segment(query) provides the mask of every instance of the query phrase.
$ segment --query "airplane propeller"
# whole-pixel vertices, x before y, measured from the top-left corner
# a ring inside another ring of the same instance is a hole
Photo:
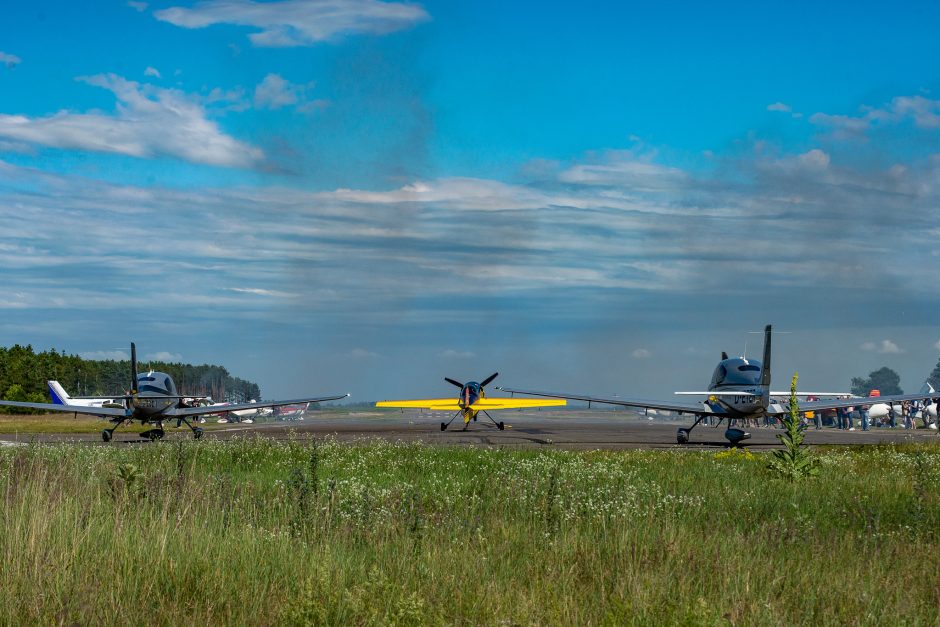
[[[485,387],[487,385],[491,382],[497,377],[499,373],[495,372],[480,383],[481,388]]]
[[[463,388],[464,384],[457,381],[453,379],[446,377],[444,377],[444,380],[449,383],[459,388]]]
[[[131,342],[131,373],[132,377],[131,394],[136,395],[138,391],[137,389],[138,381],[138,373],[136,353],[136,348],[135,343]]]

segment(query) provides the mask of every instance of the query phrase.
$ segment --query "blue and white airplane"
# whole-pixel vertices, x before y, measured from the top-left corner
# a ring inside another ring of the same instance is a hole
[[[186,423],[198,440],[202,435],[204,430],[191,424],[188,420],[205,414],[217,413],[220,409],[210,406],[193,406],[184,401],[193,399],[192,395],[180,395],[172,378],[167,374],[158,372],[138,373],[135,344],[131,342],[131,393],[109,399],[124,406],[98,406],[73,403],[35,403],[0,400],[0,405],[50,411],[97,416],[108,419],[114,426],[103,430],[102,437],[105,442],[111,441],[114,431],[127,419],[154,426],[140,435],[157,441],[165,435],[163,422],[177,420],[177,427]],[[240,403],[226,406],[226,411],[237,411],[335,400],[345,398],[349,394],[336,394],[325,396],[279,401]]]
[[[700,392],[676,392],[677,395],[706,396],[705,400],[696,403],[669,401],[658,401],[624,397],[606,398],[576,394],[533,391],[503,387],[497,388],[505,392],[617,405],[629,407],[664,410],[696,416],[692,426],[679,428],[677,432],[677,442],[682,445],[688,442],[692,429],[708,416],[728,421],[725,436],[733,446],[750,437],[750,433],[734,426],[735,421],[762,418],[766,416],[781,417],[789,411],[788,404],[782,399],[789,396],[789,392],[771,392],[771,350],[772,328],[768,324],[764,331],[765,338],[762,362],[743,358],[729,358],[725,352],[715,369],[707,390]],[[843,407],[858,407],[862,399],[856,397],[800,402],[800,412],[818,411]],[[914,400],[926,400],[938,395],[927,387],[917,394],[878,397],[878,403],[897,403]],[[841,393],[804,392],[797,396],[837,396]]]

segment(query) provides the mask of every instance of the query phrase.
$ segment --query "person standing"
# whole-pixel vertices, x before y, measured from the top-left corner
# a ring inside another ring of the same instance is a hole
[[[869,406],[863,405],[859,407],[860,418],[862,425],[862,431],[870,431],[870,421]]]
[[[888,405],[889,426],[893,429],[897,427],[896,412],[895,408],[893,403]]]
[[[913,410],[910,402],[904,401],[901,406],[903,427],[906,429],[913,430],[914,428],[913,420],[912,416]]]

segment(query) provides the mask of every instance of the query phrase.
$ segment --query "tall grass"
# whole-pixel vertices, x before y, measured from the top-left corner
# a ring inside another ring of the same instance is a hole
[[[442,448],[378,442],[360,446],[253,438],[229,441],[166,442],[140,447],[45,445],[0,450],[0,525],[0,621],[7,623],[238,623],[339,624],[543,623],[556,624],[689,623],[936,623],[940,618],[940,447],[880,447],[822,452],[819,477],[797,485],[772,479],[763,456],[690,452],[580,452]]]

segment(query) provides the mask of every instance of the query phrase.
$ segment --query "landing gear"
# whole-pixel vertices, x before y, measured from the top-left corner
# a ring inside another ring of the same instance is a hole
[[[458,416],[462,413],[462,410],[455,413],[455,415],[446,423],[441,422],[441,432],[445,431],[456,418]]]
[[[109,442],[112,440],[114,431],[123,423],[123,418],[118,420],[112,420],[113,425],[111,428],[107,428],[102,431],[102,438],[104,442]]]
[[[677,443],[681,445],[689,442],[690,434],[693,429],[704,419],[704,415],[698,415],[692,426],[687,428],[679,428],[677,431]]]
[[[141,433],[141,437],[149,439],[151,441],[156,441],[162,439],[165,435],[165,431],[160,427],[148,430]]]
[[[732,446],[736,446],[743,440],[751,438],[751,434],[739,428],[730,427],[725,431],[725,436],[729,441]]]
[[[481,410],[500,431],[501,429],[501,431],[505,429],[505,424],[501,421],[499,422],[495,421],[489,413],[484,410]]]
[[[691,429],[685,428],[679,428],[677,431],[677,444],[687,444],[689,440],[689,437]]]
[[[194,439],[200,439],[203,434],[203,428],[193,426],[185,417],[179,417],[177,421],[177,429],[183,424],[190,428],[193,433]]]
[[[447,423],[442,422],[440,426],[442,432],[446,430],[447,428]]]

